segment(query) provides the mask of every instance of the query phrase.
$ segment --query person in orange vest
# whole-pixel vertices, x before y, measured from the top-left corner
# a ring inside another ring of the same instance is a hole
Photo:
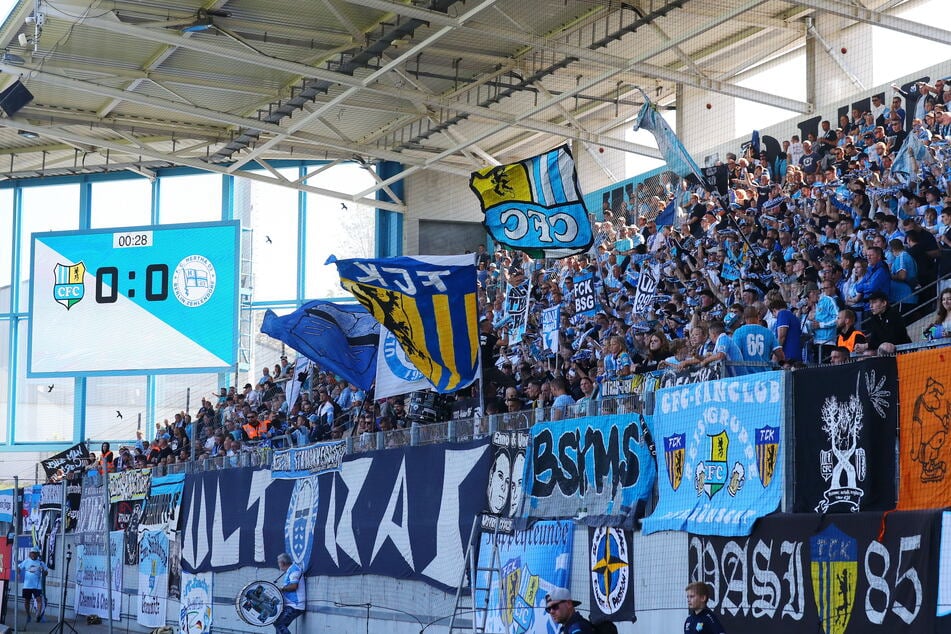
[[[246,441],[254,441],[261,440],[267,432],[268,428],[268,421],[258,421],[258,415],[254,412],[250,412],[247,421],[242,427],[243,434]]]
[[[100,474],[104,476],[108,473],[115,472],[115,466],[114,455],[110,448],[110,444],[107,442],[103,442],[101,446],[101,455],[97,465]]]
[[[844,309],[839,311],[836,323],[837,329],[837,337],[836,346],[845,348],[851,353],[862,353],[868,348],[867,340],[864,334],[855,328],[856,315],[854,311],[850,309]]]

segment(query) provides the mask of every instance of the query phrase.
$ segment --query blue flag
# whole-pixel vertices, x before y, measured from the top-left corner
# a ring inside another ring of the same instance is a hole
[[[676,218],[677,208],[676,199],[671,199],[666,206],[657,216],[655,220],[657,226],[672,225],[674,224]]]
[[[377,348],[379,337],[379,325],[363,306],[337,304],[328,301],[316,300],[306,304],[290,315],[279,317],[271,310],[266,311],[260,331],[281,341],[322,367],[339,375],[364,390],[371,388],[375,377]]]
[[[342,285],[385,327],[396,337],[408,359],[432,384],[438,393],[448,393],[469,385],[477,378],[480,370],[478,341],[477,281],[474,255],[457,256],[431,256],[336,260],[332,255],[328,262],[336,264]]]
[[[700,169],[669,125],[656,109],[654,105],[645,97],[645,102],[633,126],[633,130],[646,129],[652,133],[669,170],[684,178],[693,175],[701,185],[708,186]]]
[[[488,167],[472,173],[469,186],[478,197],[485,216],[484,225],[494,241],[523,251],[535,258],[558,258],[586,252],[592,243],[593,234],[589,217],[577,184],[577,177],[573,158],[567,146],[562,146],[549,152],[512,164]]]
[[[906,138],[896,155],[891,168],[892,175],[904,183],[917,180],[917,176],[922,165],[931,162],[931,157],[928,149],[913,130]]]

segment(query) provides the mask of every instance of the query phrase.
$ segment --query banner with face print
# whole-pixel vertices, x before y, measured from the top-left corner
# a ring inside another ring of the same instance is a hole
[[[489,477],[487,496],[487,507],[481,518],[482,531],[497,531],[510,534],[513,529],[513,521],[517,514],[523,498],[523,481],[525,469],[525,459],[529,436],[528,431],[498,431],[493,434],[491,447],[493,459]]]

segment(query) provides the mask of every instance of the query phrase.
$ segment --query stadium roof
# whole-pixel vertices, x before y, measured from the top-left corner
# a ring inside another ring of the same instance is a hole
[[[842,27],[862,21],[941,41],[951,41],[951,33],[888,15],[903,2],[873,0],[862,7],[839,0],[646,0],[631,2],[574,0],[44,0],[20,0],[0,29],[0,77],[7,88],[18,75],[34,99],[0,123],[0,179],[125,170],[151,175],[157,167],[178,165],[236,174],[251,160],[265,165],[279,159],[395,160],[412,170],[431,169],[462,175],[487,164],[513,161],[572,139],[604,147],[656,155],[656,151],[623,140],[643,98],[640,89],[662,103],[671,103],[678,83],[806,113],[812,105],[743,87],[734,82],[740,72],[804,43],[807,18],[821,12],[834,15]],[[253,176],[260,179],[284,179],[273,170]]]

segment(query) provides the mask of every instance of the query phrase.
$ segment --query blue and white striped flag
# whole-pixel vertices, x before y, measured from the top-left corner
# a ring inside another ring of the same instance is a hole
[[[675,133],[653,104],[645,97],[645,101],[633,126],[633,130],[646,129],[652,133],[669,170],[684,178],[693,175],[698,182],[708,189],[706,181],[699,167],[689,154]]]

